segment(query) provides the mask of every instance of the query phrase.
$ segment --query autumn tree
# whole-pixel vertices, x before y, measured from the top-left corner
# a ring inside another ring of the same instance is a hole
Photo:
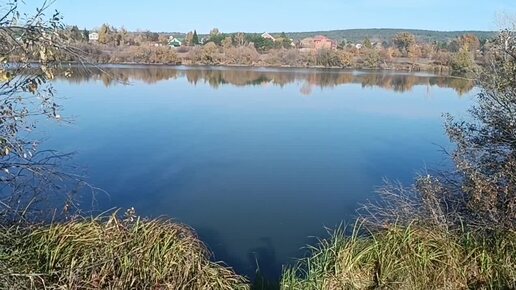
[[[233,46],[233,41],[232,37],[228,36],[226,36],[222,42],[222,46],[226,49],[227,49]]]
[[[108,44],[111,40],[111,30],[108,24],[103,24],[99,30],[99,35],[98,42],[102,44]]]
[[[193,32],[188,32],[185,37],[185,45],[189,46],[193,46],[194,45],[193,42]]]
[[[55,76],[61,58],[66,54],[71,58],[78,59],[78,52],[68,46],[61,33],[65,30],[59,13],[45,14],[48,10],[47,1],[31,17],[20,17],[20,1],[13,1],[5,4],[0,20],[0,185],[2,189],[0,196],[0,219],[15,217],[27,218],[25,208],[44,194],[55,194],[67,187],[62,184],[56,184],[59,180],[63,181],[65,175],[60,172],[58,165],[63,156],[51,150],[44,151],[39,149],[40,142],[29,133],[36,128],[37,120],[44,118],[61,121],[63,118],[60,113],[61,107],[57,104],[55,91],[50,82]]]
[[[474,58],[472,53],[464,49],[462,49],[452,57],[450,63],[453,73],[459,75],[464,75],[475,72],[475,71],[477,67],[475,63]]]
[[[380,55],[378,51],[376,50],[370,49],[372,50],[368,50],[366,56],[364,60],[364,63],[368,68],[375,69],[380,65],[381,61]]]
[[[363,42],[363,46],[366,48],[370,49],[372,48],[372,44],[369,38],[370,37],[366,37]]]
[[[403,55],[408,55],[408,51],[410,47],[416,43],[416,39],[414,35],[410,33],[406,32],[403,32],[396,34],[393,39],[393,42]]]
[[[235,37],[235,41],[237,46],[241,46],[245,45],[246,41],[245,33],[239,32],[240,33],[236,33]]]
[[[122,27],[118,30],[117,35],[117,39],[119,39],[119,44],[117,45],[126,44],[129,40],[129,34],[125,27]]]
[[[220,59],[219,50],[217,45],[211,42],[208,43],[202,47],[202,63],[207,64],[216,64],[220,63]]]
[[[475,35],[471,34],[467,34],[462,36],[458,38],[458,43],[460,48],[470,52],[476,52],[480,47],[480,41]]]
[[[478,222],[491,225],[494,229],[504,226],[514,229],[516,225],[516,92],[516,32],[510,30],[501,32],[493,46],[494,51],[480,75],[478,81],[480,92],[477,96],[478,104],[470,110],[472,119],[468,121],[458,120],[448,115],[447,122],[447,132],[451,139],[457,146],[453,156],[462,181],[461,192],[464,198],[466,210],[474,214]]]
[[[419,45],[415,44],[410,46],[409,47],[407,51],[407,56],[413,61],[414,61],[422,56],[422,53],[421,48]]]
[[[225,62],[228,64],[240,64],[251,65],[259,60],[260,55],[256,50],[254,46],[246,45],[248,46],[243,46],[233,47],[224,51],[225,53]]]
[[[340,62],[343,68],[344,67],[349,68],[353,67],[355,63],[353,54],[347,51],[342,51],[338,53]]]
[[[220,32],[218,28],[214,28],[210,31],[209,35],[210,37],[215,36],[220,34]]]
[[[341,59],[339,55],[336,51],[329,49],[324,48],[317,50],[317,51],[315,55],[315,61],[316,65],[318,65],[328,67],[339,67],[343,64],[341,64]]]
[[[379,226],[398,225],[408,226],[415,224],[441,228],[449,232],[456,230],[466,231],[473,234],[481,234],[490,242],[493,236],[506,230],[513,231],[516,227],[516,68],[516,33],[512,31],[502,31],[493,44],[488,63],[477,76],[476,86],[478,90],[474,106],[470,108],[468,116],[464,118],[457,118],[449,114],[445,114],[445,126],[447,134],[454,145],[453,150],[449,155],[454,163],[453,169],[449,171],[426,174],[418,178],[413,186],[407,188],[393,184],[388,184],[379,191],[381,198],[380,206],[369,205],[366,210],[372,215],[371,222],[377,221]]]
[[[283,31],[278,38],[274,41],[274,44],[276,48],[283,48],[288,49],[292,47],[292,41]]]

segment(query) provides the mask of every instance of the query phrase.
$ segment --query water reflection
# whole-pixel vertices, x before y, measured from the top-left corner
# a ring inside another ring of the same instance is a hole
[[[325,228],[352,221],[358,205],[375,197],[374,190],[384,177],[409,184],[419,168],[446,165],[440,148],[450,145],[442,127],[442,112],[458,115],[468,108],[469,97],[457,98],[473,88],[473,83],[466,80],[419,74],[306,69],[270,69],[146,66],[110,66],[98,68],[74,68],[70,79],[55,82],[60,95],[71,97],[63,100],[66,115],[74,116],[74,125],[50,129],[49,148],[64,152],[77,151],[76,162],[88,170],[89,182],[107,192],[107,196],[96,196],[98,210],[135,207],[140,215],[150,217],[169,216],[193,227],[215,255],[215,260],[222,260],[242,274],[253,277],[258,267],[264,277],[278,279],[282,266],[305,254],[305,245],[315,243],[311,236],[326,237]]]
[[[401,93],[412,90],[414,86],[436,86],[440,88],[452,88],[461,96],[466,94],[474,88],[474,81],[465,79],[431,75],[385,72],[372,72],[363,73],[356,71],[326,70],[316,69],[260,69],[217,67],[176,67],[154,66],[106,66],[99,68],[84,68],[74,67],[69,81],[78,83],[100,80],[108,87],[121,82],[126,83],[134,81],[141,81],[148,84],[153,84],[161,81],[185,78],[191,84],[196,85],[200,83],[208,84],[215,89],[223,85],[244,86],[255,86],[272,85],[281,87],[293,83],[300,83],[300,93],[304,95],[311,95],[314,88],[330,88],[347,84],[360,84],[363,88],[372,87],[377,87]]]

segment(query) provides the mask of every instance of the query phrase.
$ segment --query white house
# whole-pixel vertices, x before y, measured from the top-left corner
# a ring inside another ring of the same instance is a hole
[[[275,39],[272,35],[271,35],[268,33],[266,32],[262,34],[261,37],[263,38],[272,40],[274,43]]]
[[[97,32],[93,32],[89,34],[89,41],[95,42],[98,41],[99,38],[99,34]]]
[[[181,40],[178,39],[173,36],[169,36],[169,46],[174,47],[180,47],[182,44]]]

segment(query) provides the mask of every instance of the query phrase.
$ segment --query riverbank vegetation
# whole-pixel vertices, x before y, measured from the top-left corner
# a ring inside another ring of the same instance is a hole
[[[167,220],[146,220],[127,215],[123,219],[114,214],[108,217],[77,219],[62,223],[53,223],[49,225],[8,226],[4,225],[0,227],[0,289],[229,289],[249,289],[245,279],[235,274],[232,270],[210,260],[211,254],[189,227]]]
[[[281,283],[282,289],[489,289],[513,289],[516,285],[516,236],[514,232],[509,232],[493,234],[487,239],[466,231],[449,231],[429,227],[415,222],[409,225],[390,225],[384,229],[363,233],[364,229],[357,225],[352,235],[347,235],[342,231],[336,231],[331,239],[322,241],[318,248],[313,248],[310,256],[284,272]]]
[[[0,289],[247,289],[246,281],[230,269],[211,261],[211,254],[190,228],[168,220],[145,220],[136,218],[129,211],[124,220],[116,215],[96,218],[80,218],[75,203],[77,199],[76,193],[86,186],[93,189],[74,170],[62,164],[72,155],[40,148],[41,141],[32,133],[42,121],[69,122],[62,114],[57,95],[51,83],[64,59],[73,59],[80,62],[84,60],[80,51],[61,38],[62,27],[60,13],[47,14],[49,2],[43,1],[42,7],[32,16],[21,15],[17,0],[1,6],[0,27]],[[71,77],[68,70],[64,77]]]
[[[470,119],[458,120],[446,114],[446,127],[449,138],[457,147],[450,155],[455,163],[455,171],[419,177],[411,188],[391,182],[379,190],[380,203],[365,205],[363,214],[350,237],[337,230],[331,239],[322,241],[318,247],[312,249],[312,256],[300,261],[298,265],[287,270],[281,283],[283,289],[509,289],[516,288],[516,114],[516,44],[513,31],[503,31],[496,43],[497,51],[478,78],[478,85],[481,90],[477,97],[478,104],[470,110]]]
[[[484,64],[491,48],[492,33],[466,33],[462,35],[452,34],[453,38],[447,37],[436,39],[413,34],[402,30],[395,34],[389,33],[389,38],[381,37],[374,33],[373,37],[363,34],[362,39],[353,41],[343,38],[335,39],[328,37],[331,33],[299,38],[300,34],[284,34],[223,33],[215,28],[207,35],[200,36],[194,31],[187,34],[157,33],[148,31],[142,32],[129,32],[122,28],[117,28],[104,24],[96,31],[81,31],[75,26],[68,27],[61,32],[70,43],[89,55],[90,62],[99,63],[151,63],[197,65],[225,65],[291,67],[322,67],[368,69],[381,69],[419,71],[430,71],[444,73],[464,74],[473,73],[479,64]]]
[[[457,148],[449,154],[455,165],[455,171],[422,176],[410,188],[390,183],[380,189],[380,203],[367,205],[351,235],[340,230],[312,250],[312,256],[285,270],[281,283],[282,289],[362,289],[381,288],[412,289],[459,288],[511,289],[516,287],[516,114],[516,45],[514,31],[503,31],[497,39],[484,42],[471,35],[463,36],[445,45],[422,42],[409,33],[396,34],[390,45],[366,38],[361,44],[335,43],[325,37],[300,45],[283,34],[274,37],[242,34],[226,35],[214,30],[203,45],[196,32],[187,35],[186,46],[170,48],[168,36],[149,32],[132,39],[127,31],[114,29],[106,25],[101,28],[96,43],[89,43],[89,32],[62,26],[58,13],[46,18],[41,8],[36,16],[20,24],[16,1],[6,8],[7,13],[0,21],[0,94],[2,98],[0,130],[0,182],[2,186],[0,205],[0,287],[9,289],[248,289],[248,282],[228,268],[212,261],[209,252],[190,228],[168,220],[148,220],[137,218],[131,210],[124,216],[81,218],[74,211],[73,196],[64,194],[77,191],[66,187],[72,184],[85,185],[77,176],[59,170],[59,160],[65,156],[52,151],[38,151],[38,141],[30,139],[28,133],[37,127],[34,118],[63,121],[50,81],[55,77],[55,69],[64,61],[85,61],[84,53],[97,62],[174,63],[387,68],[423,69],[425,63],[432,69],[450,69],[459,73],[476,73],[483,67],[478,77],[478,105],[470,110],[471,118],[465,121],[446,115],[446,131]],[[46,210],[37,202],[48,197],[54,205],[63,200],[62,216],[55,209],[51,216],[40,216]],[[302,46],[315,45],[306,52]],[[39,211],[32,215],[35,204]]]

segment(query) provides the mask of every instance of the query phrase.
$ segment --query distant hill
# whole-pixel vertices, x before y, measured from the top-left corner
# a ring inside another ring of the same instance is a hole
[[[472,34],[476,36],[481,40],[493,38],[497,33],[493,31],[437,31],[427,30],[405,29],[392,29],[382,28],[380,29],[356,29],[338,30],[324,31],[302,32],[286,32],[287,36],[296,40],[319,35],[323,35],[336,40],[339,42],[345,39],[349,42],[353,42],[355,43],[362,42],[367,37],[372,41],[391,41],[396,34],[400,32],[408,32],[414,34],[419,41],[426,42],[431,42],[435,41],[444,42],[449,41],[466,34]],[[187,33],[175,32],[161,32],[166,35],[174,35],[175,37],[184,38]],[[279,36],[281,32],[271,33],[274,36]],[[200,38],[209,36],[206,34],[199,34]]]
[[[301,39],[318,35],[323,35],[336,40],[341,41],[345,39],[350,42],[361,42],[367,37],[374,41],[388,41],[392,40],[393,36],[400,32],[408,32],[414,34],[419,41],[429,42],[436,41],[448,41],[456,38],[459,36],[466,34],[472,34],[476,36],[481,40],[489,39],[493,37],[497,34],[492,31],[437,31],[427,30],[405,29],[385,29],[357,29],[337,30],[325,31],[303,32],[291,32],[286,34],[293,39]],[[273,35],[279,35],[279,33],[273,33]]]

